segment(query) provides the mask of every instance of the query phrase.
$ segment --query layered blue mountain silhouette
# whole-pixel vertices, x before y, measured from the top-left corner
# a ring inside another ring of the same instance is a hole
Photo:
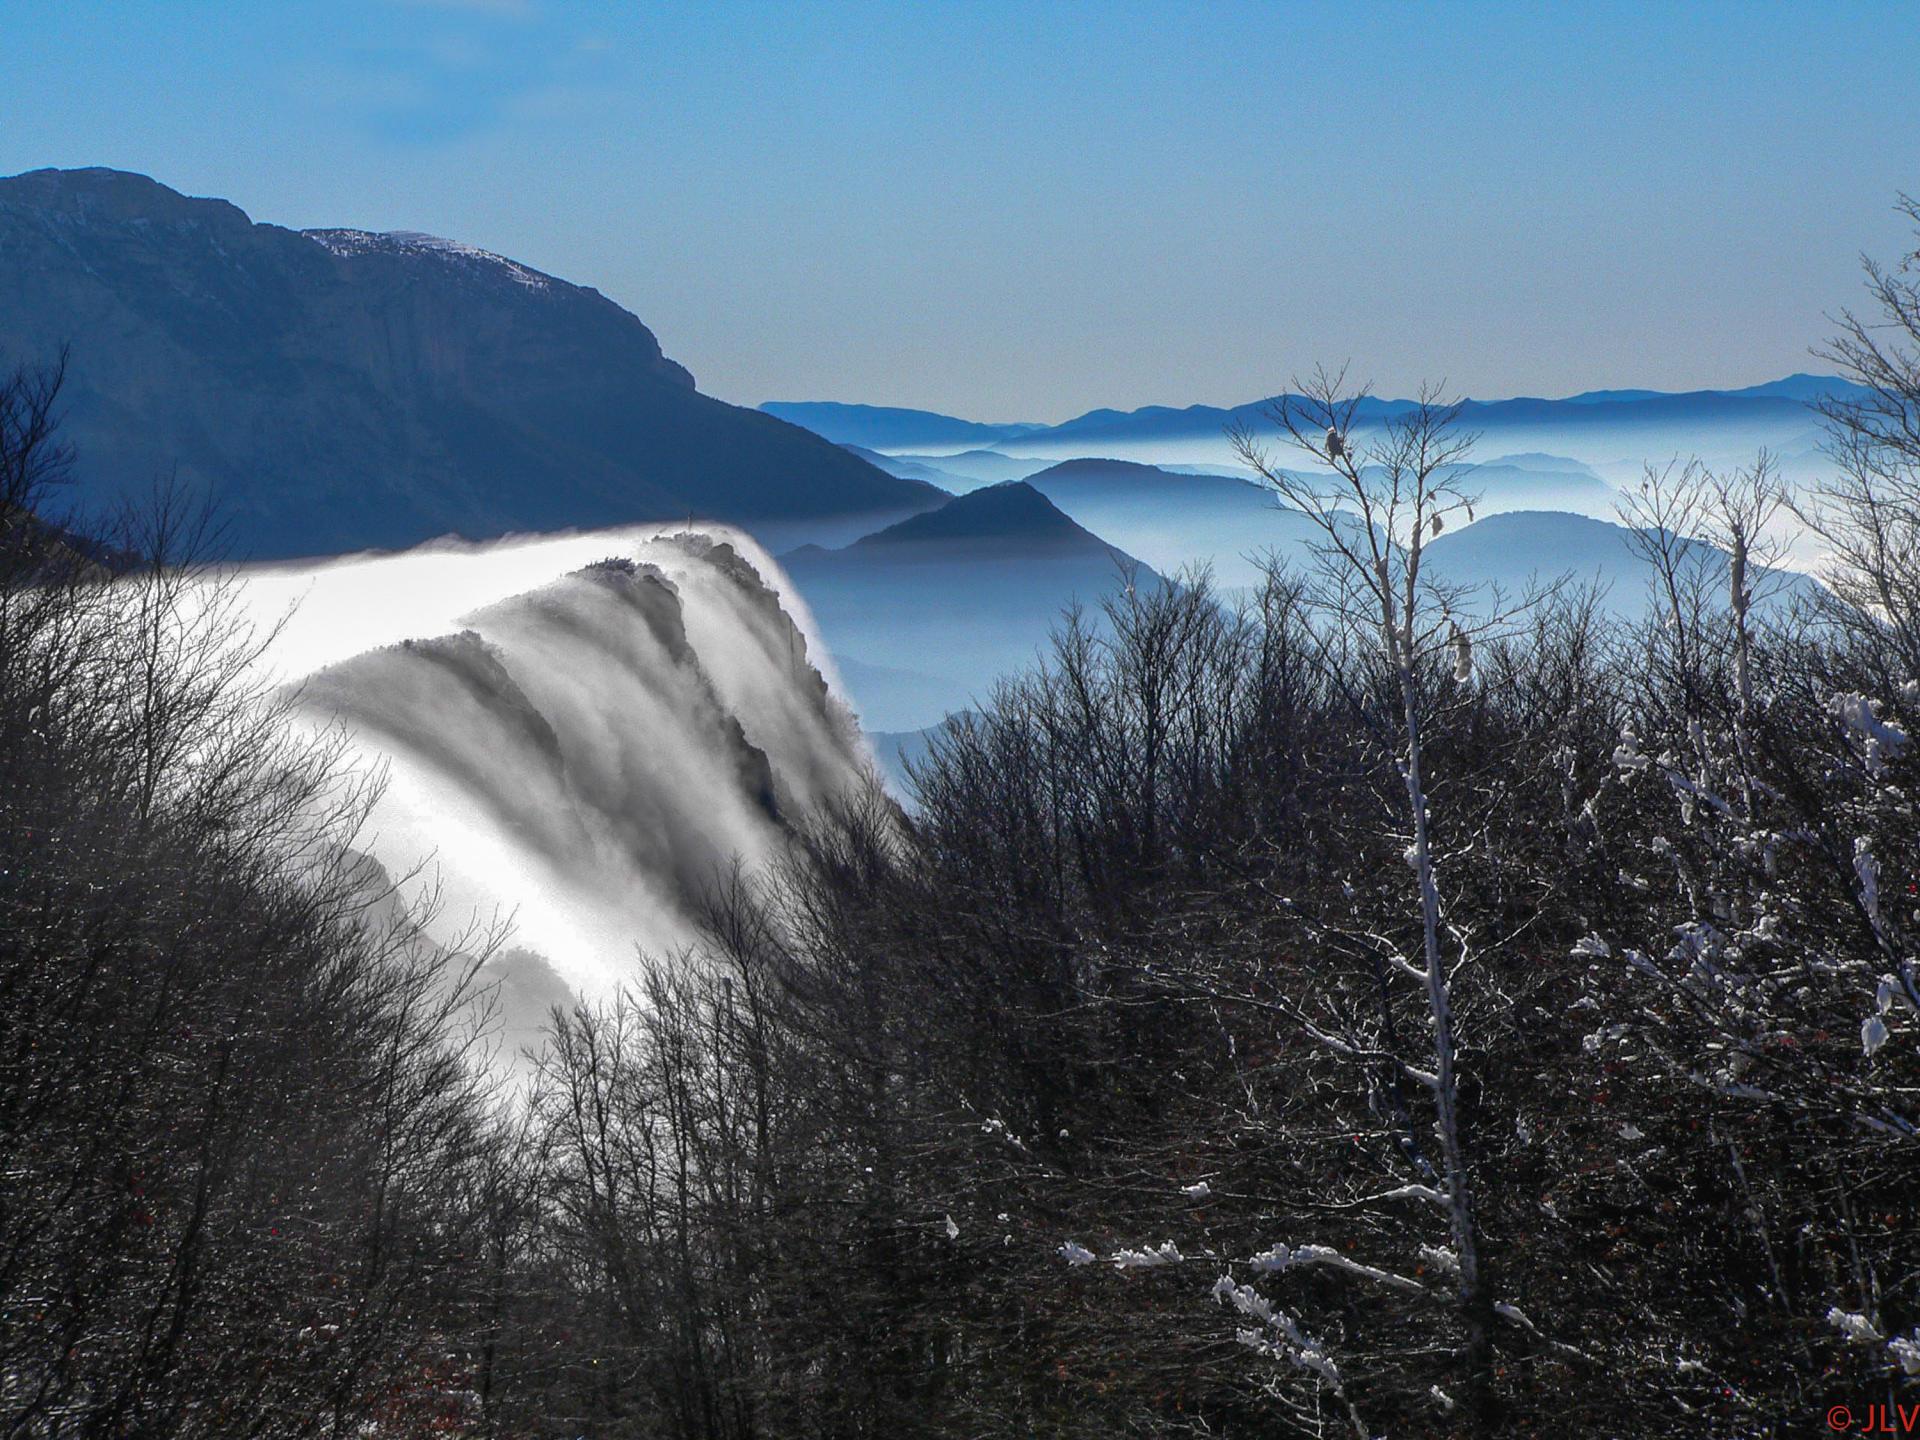
[[[1307,518],[1282,507],[1272,492],[1245,479],[1177,472],[1152,465],[1107,459],[1084,458],[1061,462],[1032,475],[1025,481],[1075,520],[1166,575],[1206,566],[1225,588],[1258,586],[1263,566],[1274,559],[1298,565],[1318,531]]]
[[[1562,580],[1573,587],[1594,589],[1602,609],[1627,620],[1648,614],[1657,571],[1627,526],[1583,516],[1558,512],[1520,511],[1491,516],[1432,540],[1425,552],[1431,575],[1444,583],[1500,588],[1510,600],[1524,595],[1531,586]],[[1816,581],[1796,572],[1756,567],[1749,586],[1758,604],[1769,610],[1815,600],[1822,591]],[[1686,569],[1720,601],[1729,578],[1725,554],[1701,542],[1688,540],[1680,545]]]
[[[1502,450],[1586,450],[1601,461],[1650,458],[1662,453],[1700,453],[1726,442],[1769,445],[1792,456],[1817,437],[1818,419],[1809,406],[1823,397],[1858,395],[1858,388],[1837,377],[1800,374],[1741,389],[1671,393],[1648,390],[1594,391],[1562,399],[1465,400],[1460,407],[1460,425]],[[770,404],[761,408],[815,429],[824,436],[884,451],[915,451],[917,459],[939,467],[938,449],[986,447],[1016,457],[1056,459],[1101,454],[1171,463],[1177,446],[1222,448],[1226,429],[1243,424],[1259,432],[1275,432],[1273,412],[1286,395],[1235,405],[1147,406],[1132,410],[1096,409],[1059,424],[982,425],[928,411],[883,409],[818,402]],[[1410,400],[1368,397],[1358,404],[1357,423],[1364,428],[1406,413],[1415,405]]]
[[[82,504],[140,492],[167,471],[217,499],[240,554],[267,557],[403,546],[451,532],[470,537],[694,516],[752,523],[860,515],[879,525],[942,501],[940,491],[887,474],[802,428],[702,395],[642,322],[602,295],[484,251],[422,235],[336,230],[298,232],[255,222],[226,201],[188,198],[139,174],[93,169],[35,171],[0,182],[0,360],[39,362],[71,345],[66,435],[77,447]]]
[[[933,510],[897,523],[859,540],[850,550],[862,556],[909,554],[920,557],[938,553],[1031,557],[1056,562],[1065,557],[1126,561],[1127,557],[1074,522],[1029,482],[1011,481],[977,490]]]
[[[1007,455],[991,449],[974,449],[949,455],[927,456],[896,455],[888,458],[898,461],[913,461],[924,464],[958,480],[956,491],[1023,478],[1042,467],[1043,463]]]
[[[1462,492],[1474,496],[1477,512],[1484,515],[1523,509],[1555,509],[1602,517],[1612,515],[1618,491],[1591,468],[1576,461],[1535,452],[1502,457],[1461,467],[1450,477]]]
[[[845,448],[878,467],[899,477],[923,480],[955,494],[1011,480],[1021,479],[1046,465],[1044,461],[1018,458],[987,449],[967,450],[948,455],[891,454],[848,443]]]
[[[878,448],[949,447],[988,445],[1047,427],[1022,423],[999,425],[970,421],[923,410],[852,403],[767,401],[759,409],[840,443]]]
[[[932,460],[906,456],[891,456],[853,444],[843,444],[843,448],[875,467],[897,477],[933,485],[951,494],[978,487],[967,482],[965,478],[935,464]]]
[[[38,171],[0,181],[0,363],[37,362],[72,346],[65,433],[79,451],[77,498],[82,508],[141,493],[167,472],[218,502],[239,557],[275,558],[405,546],[446,534],[473,538],[701,518],[737,522],[777,549],[871,729],[918,732],[1030,662],[1071,605],[1089,609],[1126,587],[1154,589],[1205,566],[1230,597],[1258,583],[1268,562],[1304,569],[1319,532],[1238,468],[1223,433],[1236,423],[1271,432],[1274,403],[1094,410],[1061,424],[989,424],[921,410],[819,402],[769,402],[756,413],[702,395],[641,321],[600,294],[483,250],[414,233],[287,229],[254,222],[226,201],[187,198],[143,176],[100,170]],[[1482,518],[1437,537],[1428,551],[1435,576],[1520,590],[1531,576],[1601,581],[1611,610],[1639,614],[1650,574],[1626,530],[1603,519],[1643,464],[1693,455],[1732,465],[1769,446],[1791,478],[1821,465],[1819,400],[1858,393],[1836,378],[1802,374],[1742,389],[1676,394],[1633,389],[1462,403],[1459,422],[1485,458],[1455,475]],[[1410,409],[1411,401],[1368,397],[1359,408],[1358,437]],[[1811,581],[1782,574],[1769,582],[1780,597],[1811,594]],[[1720,561],[1698,550],[1703,576]]]
[[[864,725],[879,730],[918,729],[986,692],[996,679],[1029,663],[1069,606],[1093,606],[1119,589],[1156,589],[1164,582],[1151,568],[1078,524],[1037,489],[1019,481],[977,490],[839,549],[805,546],[779,557],[841,665]]]

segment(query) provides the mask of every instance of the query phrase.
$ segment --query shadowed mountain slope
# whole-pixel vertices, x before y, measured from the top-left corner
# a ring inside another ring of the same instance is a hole
[[[142,492],[168,470],[217,499],[241,555],[276,557],[405,545],[452,532],[476,539],[514,532],[702,516],[742,522],[866,513],[880,523],[939,503],[938,491],[885,474],[812,433],[702,395],[642,322],[602,295],[472,247],[417,234],[327,230],[302,233],[255,222],[223,200],[189,198],[141,175],[94,169],[37,171],[0,180],[0,359],[35,362],[71,344],[66,433],[80,454],[78,502],[87,506]]]
[[[918,729],[985,693],[995,679],[1028,665],[1069,606],[1096,607],[1101,598],[1127,586],[1156,587],[1164,583],[1149,567],[1082,527],[1030,485],[1015,481],[978,490],[835,551],[807,545],[782,557],[782,564],[806,601],[832,653],[839,659],[865,726],[885,730]]]

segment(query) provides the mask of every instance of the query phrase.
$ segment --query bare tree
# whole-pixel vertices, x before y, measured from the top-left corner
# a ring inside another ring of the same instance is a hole
[[[1831,547],[1826,580],[1854,615],[1885,626],[1909,677],[1920,674],[1920,250],[1889,267],[1863,256],[1868,288],[1877,313],[1841,312],[1838,335],[1818,353],[1861,389],[1857,394],[1827,396],[1817,403],[1828,424],[1828,452],[1837,469],[1809,494],[1800,511]],[[1897,208],[1920,230],[1920,201],[1903,195]]]
[[[169,486],[147,516],[145,560],[50,522],[39,509],[66,464],[55,427],[59,366],[0,386],[0,472],[9,486],[0,585],[0,1137],[0,1422],[11,1434],[328,1434],[420,1407],[439,1413],[453,1402],[420,1376],[458,1286],[461,1173],[487,1145],[482,1089],[459,1049],[464,988],[412,922],[376,928],[346,843],[371,791],[340,767],[337,745],[300,740],[253,669],[258,643],[201,557],[172,543],[198,531]]]
[[[1646,468],[1638,488],[1624,493],[1615,507],[1628,530],[1627,544],[1651,569],[1651,622],[1640,627],[1640,655],[1660,683],[1643,688],[1642,704],[1658,705],[1676,695],[1682,707],[1677,721],[1689,738],[1697,788],[1715,785],[1706,725],[1723,721],[1731,727],[1739,767],[1738,798],[1750,818],[1754,807],[1752,727],[1756,703],[1754,661],[1759,619],[1779,596],[1788,575],[1780,567],[1787,550],[1776,523],[1789,511],[1791,498],[1764,449],[1749,468],[1716,474],[1696,460]],[[1730,668],[1731,706],[1726,705],[1719,676]]]
[[[1458,409],[1430,386],[1405,410],[1363,427],[1367,388],[1349,389],[1345,371],[1318,371],[1273,405],[1270,417],[1308,468],[1284,468],[1251,428],[1239,428],[1230,435],[1240,459],[1289,507],[1318,528],[1311,599],[1332,641],[1383,670],[1395,702],[1388,734],[1404,790],[1407,862],[1413,873],[1418,904],[1418,949],[1410,954],[1378,931],[1365,937],[1380,950],[1382,981],[1410,981],[1419,988],[1428,1015],[1429,1058],[1419,1065],[1403,1057],[1387,1039],[1336,1033],[1304,1011],[1295,1018],[1316,1041],[1342,1055],[1387,1061],[1396,1086],[1408,1083],[1431,1100],[1440,1150],[1437,1185],[1410,1184],[1445,1212],[1451,1237],[1470,1407],[1483,1424],[1490,1401],[1495,1300],[1485,1266],[1474,1194],[1472,1145],[1463,1113],[1459,1037],[1453,997],[1457,970],[1481,960],[1469,931],[1447,919],[1431,820],[1425,731],[1432,708],[1428,682],[1437,666],[1462,685],[1472,677],[1474,645],[1513,626],[1517,610],[1496,592],[1445,582],[1426,567],[1426,545],[1457,518],[1471,518],[1474,499],[1461,485],[1473,439],[1458,428]],[[1420,1136],[1410,1123],[1408,1139],[1418,1162]]]
[[[1871,1377],[1896,1371],[1909,1340],[1894,1339],[1875,1365],[1865,1343],[1889,1344],[1908,1274],[1860,1219],[1862,1199],[1898,1187],[1919,1129],[1910,1046],[1894,1044],[1903,1011],[1918,1007],[1904,908],[1881,899],[1881,875],[1912,870],[1911,745],[1896,718],[1899,694],[1871,693],[1876,678],[1899,672],[1900,630],[1864,610],[1898,596],[1900,581],[1874,546],[1889,533],[1886,494],[1856,471],[1811,509],[1832,532],[1861,546],[1838,560],[1841,597],[1813,607],[1787,595],[1773,525],[1791,504],[1765,454],[1752,467],[1720,476],[1696,464],[1653,471],[1621,507],[1653,572],[1651,616],[1639,629],[1630,676],[1633,721],[1588,805],[1618,862],[1629,925],[1581,942],[1575,953],[1620,967],[1600,1011],[1619,1020],[1588,1035],[1587,1046],[1623,1074],[1664,1077],[1660,1121],[1697,1106],[1692,1129],[1668,1128],[1663,1149],[1695,1178],[1735,1196],[1765,1265],[1751,1289],[1727,1273],[1708,1282],[1732,1324],[1746,1321],[1754,1288],[1780,1326],[1780,1346],[1817,1363]],[[1773,1127],[1791,1135],[1792,1164],[1766,1165]]]

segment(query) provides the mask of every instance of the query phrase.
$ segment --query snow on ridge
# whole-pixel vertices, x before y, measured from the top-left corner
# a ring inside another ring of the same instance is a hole
[[[315,229],[301,232],[337,256],[348,257],[377,252],[430,252],[475,267],[496,267],[506,272],[508,278],[529,289],[546,290],[552,283],[550,278],[506,257],[460,242],[413,231],[375,232],[351,229]]]

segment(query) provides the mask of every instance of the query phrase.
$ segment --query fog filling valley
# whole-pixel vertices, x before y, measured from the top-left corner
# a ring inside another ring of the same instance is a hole
[[[640,527],[241,570],[241,606],[268,643],[260,661],[275,682],[296,688],[300,721],[315,730],[344,725],[354,767],[383,774],[384,787],[356,844],[392,878],[434,942],[447,946],[493,918],[511,919],[509,947],[487,967],[507,1041],[531,1039],[551,1004],[607,998],[633,976],[636,951],[666,955],[694,941],[699,903],[736,863],[755,868],[778,849],[782,823],[862,783],[870,761],[854,721],[828,684],[832,669],[785,577],[751,538],[727,528]]]

